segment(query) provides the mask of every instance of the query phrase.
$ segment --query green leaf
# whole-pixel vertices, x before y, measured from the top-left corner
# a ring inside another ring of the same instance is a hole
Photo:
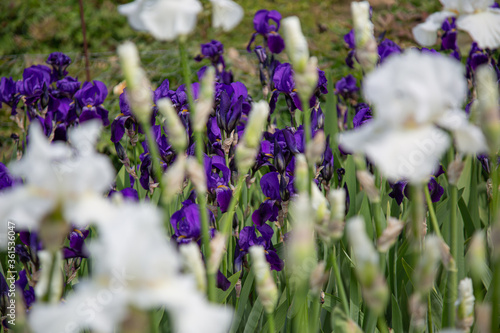
[[[128,172],[126,170],[125,166],[122,166],[116,177],[116,187],[117,191],[119,191],[125,188],[130,187],[130,181]]]
[[[217,299],[217,303],[221,304],[224,303],[227,298],[233,290],[234,289],[239,278],[241,274],[241,271],[239,271],[228,278],[228,279],[231,284],[229,288],[225,291],[221,290],[222,289],[217,289],[217,296],[216,294]]]
[[[246,324],[245,326],[244,333],[251,333],[255,332],[261,316],[264,310],[261,302],[259,297],[255,303],[251,311]]]
[[[231,332],[237,332],[239,326],[246,306],[247,304],[254,280],[254,273],[251,269],[245,280],[243,284],[239,299],[238,300],[236,312],[233,321],[231,328]]]
[[[395,333],[396,332],[404,332],[402,315],[400,307],[396,298],[393,294],[392,296],[392,301],[391,305],[392,309],[392,327]]]

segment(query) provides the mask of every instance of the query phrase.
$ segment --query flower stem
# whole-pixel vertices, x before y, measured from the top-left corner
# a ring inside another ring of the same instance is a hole
[[[455,303],[457,296],[457,287],[458,283],[457,278],[457,269],[448,270],[448,282],[444,300],[443,311],[443,323],[442,327],[453,327],[455,322]],[[450,253],[455,262],[458,258],[458,239],[457,218],[458,190],[456,185],[450,185],[450,206],[451,210],[450,215]]]
[[[422,184],[410,184],[411,198],[411,207],[412,227],[412,242],[415,247],[416,245],[419,253],[421,246],[421,241],[422,229],[424,218],[425,211],[423,197],[424,199]]]
[[[191,86],[191,71],[189,66],[185,40],[180,40],[179,45],[181,63],[186,93],[188,97],[189,107],[191,120],[191,124],[193,124],[196,116],[195,106]],[[201,193],[197,191],[197,199],[199,207],[201,220],[202,243],[206,262],[208,263],[211,255],[209,227],[206,193]],[[198,163],[203,167],[204,163],[204,147],[203,133],[200,131],[194,131],[195,152]],[[215,275],[207,271],[207,284],[208,298],[211,302],[215,300]]]
[[[432,202],[432,201],[429,190],[427,186],[424,186],[424,190],[426,198],[426,200],[429,212],[430,218],[434,231],[438,237],[442,239],[442,235],[438,224],[437,219]]]
[[[336,257],[336,248],[334,245],[333,250],[332,261],[332,265],[337,283],[339,295],[346,315],[349,316],[350,311],[349,309],[349,305],[343,284],[339,268],[337,264]]]
[[[491,166],[490,166],[492,182],[492,197],[490,205],[490,224],[492,227],[492,238],[499,239],[496,235],[500,234],[500,218],[498,209],[500,204],[499,197],[500,168],[497,167],[495,154],[492,154],[491,159]],[[491,332],[497,331],[500,325],[500,317],[496,314],[500,313],[500,250],[496,248],[498,247],[497,244],[494,244],[495,251],[492,255],[493,273],[492,286],[491,284],[492,292]]]
[[[275,326],[274,317],[273,313],[269,313],[267,314],[268,322],[269,333],[275,333]]]

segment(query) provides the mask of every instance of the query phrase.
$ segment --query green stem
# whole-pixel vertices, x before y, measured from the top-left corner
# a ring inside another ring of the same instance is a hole
[[[433,228],[434,231],[438,237],[443,238],[441,234],[439,226],[436,215],[434,209],[428,186],[425,185],[424,188],[426,199],[427,204],[429,212],[430,218]]]
[[[309,107],[309,98],[300,96],[301,98],[301,102],[303,111],[304,119],[303,124],[305,136],[306,146],[306,153],[310,146],[310,142],[312,141],[311,122],[311,111]],[[312,188],[310,184],[313,180],[315,175],[314,172],[314,165],[313,161],[308,161],[308,176],[309,180],[308,185],[308,190],[309,198],[313,197],[312,196]]]
[[[424,218],[424,213],[425,211],[423,197],[424,199],[423,188],[422,184],[410,184],[411,201],[412,233],[412,242],[414,246],[417,246],[417,252],[419,252],[421,247],[421,242],[422,230]]]
[[[221,231],[229,237],[231,236],[232,222],[234,218],[235,211],[237,202],[238,202],[245,179],[246,174],[239,175],[239,176],[236,188],[231,199],[228,209],[226,213],[226,217],[221,227]]]
[[[269,313],[267,314],[268,322],[269,333],[275,333],[275,324],[274,317],[273,313]]]
[[[332,265],[337,283],[339,295],[346,315],[349,316],[350,312],[349,307],[349,305],[343,284],[339,268],[337,264],[336,257],[336,248],[334,245],[333,250],[332,261]]]
[[[186,94],[188,98],[191,121],[193,125],[196,117],[196,113],[191,84],[191,71],[189,67],[187,50],[186,49],[186,41],[181,40],[179,44],[180,55]],[[197,192],[197,199],[199,207],[201,223],[202,243],[206,261],[208,264],[211,254],[210,243],[209,226],[206,193]],[[204,146],[203,133],[200,131],[194,131],[195,151],[196,157],[199,165],[203,167],[204,163]],[[209,301],[215,301],[215,275],[207,271],[207,288]]]
[[[457,287],[458,283],[457,278],[457,269],[448,270],[448,281],[443,308],[443,323],[442,327],[454,327],[455,321],[455,306],[454,306],[457,296]],[[450,184],[450,223],[449,227],[450,233],[450,253],[455,262],[458,258],[458,237],[457,218],[458,190],[456,185]]]
[[[57,252],[52,252],[51,255],[51,263],[49,269],[50,269],[48,282],[47,289],[46,293],[44,294],[42,298],[42,302],[48,303],[52,300],[50,300],[52,289],[52,281],[54,277],[54,271],[55,271],[58,264],[57,261]]]
[[[312,311],[309,324],[310,324],[310,333],[316,333],[318,329],[318,325],[320,320],[320,314],[319,316],[321,303],[320,302],[320,295],[314,295],[312,302]]]
[[[428,306],[428,317],[427,321],[428,327],[428,333],[433,333],[433,329],[432,314],[431,300],[430,291],[427,296]]]
[[[389,330],[385,319],[383,315],[382,315],[378,317],[377,327],[380,333],[389,333]]]
[[[490,159],[491,163],[490,165],[492,184],[492,196],[490,204],[490,224],[495,234],[500,232],[500,218],[499,214],[500,196],[499,190],[500,180],[500,168],[496,166],[497,157],[495,152],[492,152]],[[492,299],[491,332],[497,332],[500,326],[500,316],[498,315],[500,312],[500,250],[496,249],[492,256],[492,270],[493,276],[491,288],[492,288]]]

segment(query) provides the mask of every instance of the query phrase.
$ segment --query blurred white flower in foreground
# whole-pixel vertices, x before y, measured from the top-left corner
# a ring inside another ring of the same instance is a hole
[[[118,6],[119,13],[128,17],[129,24],[136,30],[149,31],[157,40],[171,41],[180,36],[185,36],[189,34],[194,30],[197,20],[197,16],[202,10],[202,4],[197,0],[138,0],[124,5]]]
[[[500,9],[490,7],[494,4],[494,0],[440,0],[444,7],[443,11],[437,12],[429,16],[425,22],[420,24],[413,28],[413,34],[417,42],[425,47],[436,44],[437,32],[443,22],[448,17],[457,17],[456,24],[458,28],[469,33],[472,38],[477,42],[480,48],[489,48],[493,49],[500,46]]]
[[[423,182],[438,168],[440,158],[450,145],[449,135],[441,128],[451,131],[457,148],[464,153],[478,153],[486,150],[485,138],[479,128],[469,123],[465,113],[462,109],[462,104],[466,96],[466,85],[462,65],[457,61],[448,57],[411,50],[399,55],[393,56],[378,68],[366,76],[364,83],[364,93],[366,100],[374,104],[375,114],[373,120],[358,128],[340,136],[340,144],[345,151],[364,153],[380,170],[389,180],[394,181],[404,178],[412,182]]]
[[[221,28],[225,31],[229,31],[236,27],[242,19],[244,15],[244,11],[242,7],[238,4],[233,1],[229,0],[210,0],[212,4],[213,12],[212,20],[212,24],[214,28]]]
[[[90,247],[95,267],[92,279],[80,282],[77,286],[74,294],[70,294],[62,304],[35,304],[31,310],[29,318],[30,324],[36,333],[63,333],[78,332],[85,327],[100,332],[113,332],[126,318],[131,308],[147,311],[164,306],[168,312],[175,332],[227,332],[231,321],[231,312],[221,307],[209,304],[203,295],[198,291],[193,277],[181,274],[181,259],[165,237],[160,210],[146,203],[137,204],[128,202],[115,208],[112,219],[106,224],[100,226],[98,231],[99,237]]]
[[[0,220],[2,227],[6,227],[8,221],[14,222],[17,229],[22,230],[30,228],[37,230],[44,219],[51,216],[60,220],[55,222],[77,223],[82,226],[93,221],[93,215],[98,213],[94,205],[100,206],[106,199],[102,196],[114,179],[114,169],[108,157],[95,152],[94,147],[101,129],[100,121],[89,121],[70,131],[69,138],[71,145],[61,142],[50,143],[37,123],[31,126],[29,134],[29,143],[25,156],[19,161],[13,163],[9,166],[12,174],[24,178],[24,184],[17,186],[5,191],[0,194]]]

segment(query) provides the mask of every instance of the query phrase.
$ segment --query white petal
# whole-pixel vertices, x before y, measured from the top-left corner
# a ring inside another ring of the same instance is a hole
[[[238,4],[233,1],[229,0],[211,0],[213,8],[213,15],[212,22],[214,28],[221,28],[225,31],[229,31],[236,27],[243,17],[244,11],[242,7]]]
[[[363,152],[380,170],[385,177],[392,181],[396,181],[404,178],[412,182],[420,182],[426,180],[435,170],[438,167],[440,158],[449,146],[450,140],[447,134],[431,125],[419,127],[414,129],[394,128],[384,128],[384,124],[374,120],[372,124],[368,124],[363,126],[358,130],[345,133],[341,138],[340,143],[342,147],[352,151]]]
[[[486,140],[481,130],[477,126],[470,124],[464,111],[462,110],[451,110],[444,114],[438,121],[437,124],[451,131],[453,135],[457,149],[463,153],[470,154],[475,154],[487,151],[487,145]]]
[[[187,35],[195,29],[198,13],[202,11],[202,6],[198,0],[152,0],[144,3],[140,16],[147,29],[156,39],[170,41],[181,35]]]
[[[72,129],[69,133],[69,141],[73,147],[77,149],[80,156],[85,156],[91,154],[96,150],[94,148],[96,144],[102,129],[102,124],[101,120],[96,119],[85,122],[77,127]]]
[[[423,46],[431,46],[436,44],[437,36],[437,32],[441,26],[443,21],[450,16],[455,16],[455,14],[451,12],[445,11],[440,11],[442,12],[437,12],[430,15],[425,22],[418,25],[413,28],[413,34],[416,42]]]
[[[126,4],[118,6],[118,12],[123,15],[127,17],[129,23],[133,29],[141,31],[146,30],[146,28],[141,19],[139,14],[143,4],[146,0],[136,0],[136,1]]]
[[[458,18],[457,23],[458,28],[469,33],[473,40],[477,42],[480,48],[487,48],[494,49],[500,47],[500,9],[488,9],[490,10],[468,15],[463,15]]]

